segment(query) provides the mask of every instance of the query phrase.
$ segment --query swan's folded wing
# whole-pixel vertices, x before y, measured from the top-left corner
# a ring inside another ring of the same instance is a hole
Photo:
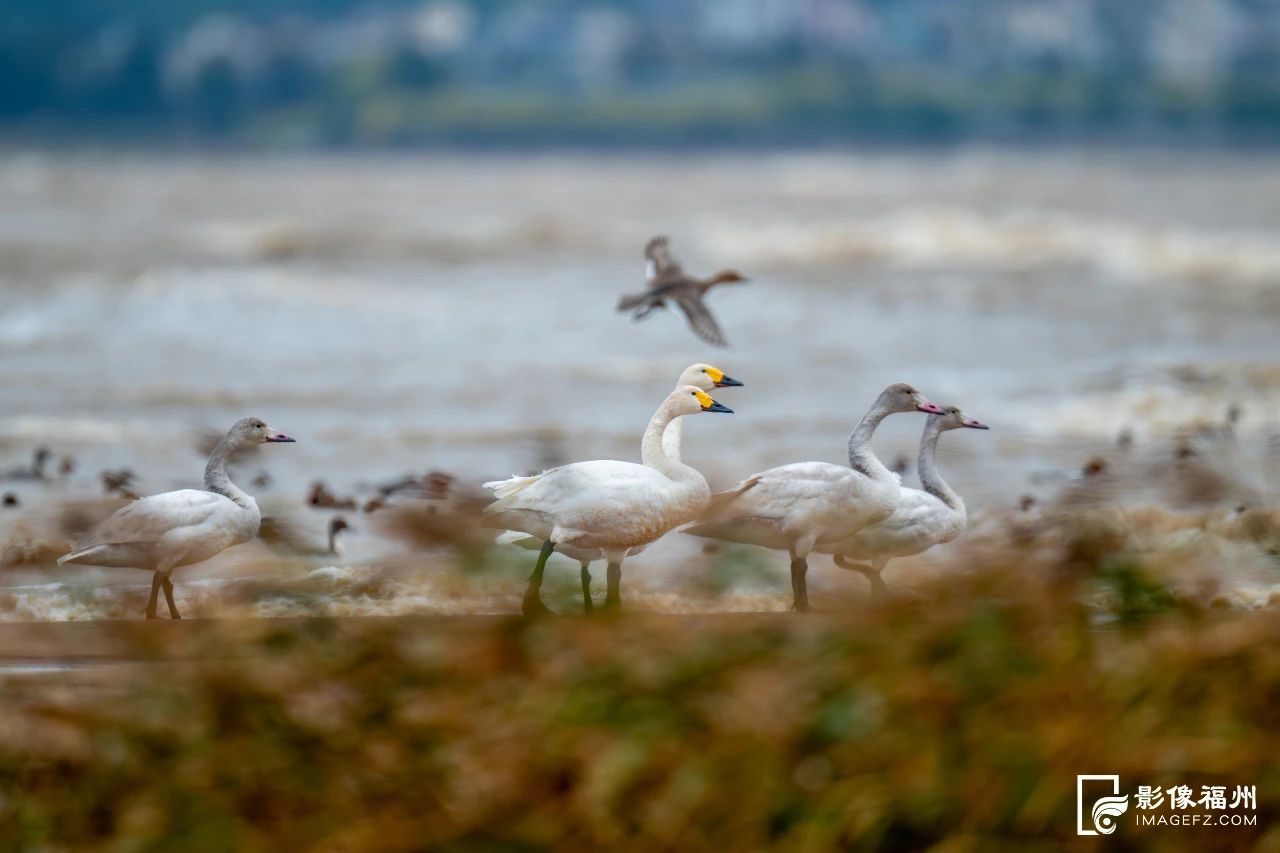
[[[899,505],[888,518],[862,529],[849,538],[819,546],[817,550],[827,553],[842,553],[859,557],[881,554],[888,555],[914,553],[917,549],[922,550],[933,544],[940,530],[949,522],[949,511],[945,504],[934,496],[920,490],[908,489],[902,491]]]
[[[142,498],[123,507],[96,528],[89,538],[91,544],[119,544],[155,542],[174,529],[203,524],[228,503],[228,499],[216,493],[192,489],[185,489]]]
[[[539,475],[520,477],[485,484],[498,499],[486,508],[487,514],[516,509],[528,509],[546,512],[583,502],[613,500],[622,498],[648,483],[656,488],[671,483],[655,470],[635,463],[610,460],[597,460],[573,463],[548,470]]]

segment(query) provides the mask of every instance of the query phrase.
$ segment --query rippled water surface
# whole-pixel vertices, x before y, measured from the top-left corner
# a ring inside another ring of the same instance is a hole
[[[710,360],[747,384],[720,396],[737,415],[698,418],[686,429],[686,458],[719,486],[766,466],[804,459],[843,460],[847,432],[884,384],[904,381],[991,424],[992,432],[944,436],[939,464],[973,509],[1011,505],[1023,491],[1044,495],[1128,427],[1138,452],[1159,459],[1177,429],[1192,421],[1218,422],[1231,402],[1243,404],[1238,443],[1225,460],[1241,493],[1270,498],[1277,457],[1268,438],[1280,428],[1280,242],[1280,159],[1258,155],[1082,150],[1035,152],[975,150],[956,153],[675,153],[660,156],[530,155],[275,158],[8,153],[0,157],[0,456],[18,466],[38,443],[76,456],[78,469],[59,495],[96,494],[98,469],[132,465],[146,493],[196,481],[203,466],[198,435],[252,412],[300,439],[242,463],[242,478],[269,469],[264,506],[299,510],[306,483],[321,477],[348,491],[413,470],[444,469],[468,486],[563,459],[638,458],[639,432],[683,366]],[[752,278],[750,285],[717,290],[709,300],[733,346],[721,352],[698,343],[678,316],[660,312],[637,324],[613,311],[619,294],[642,286],[641,246],[653,233],[669,233],[677,256],[695,273],[733,266]],[[913,452],[921,418],[903,415],[886,421],[877,444],[886,459]],[[49,499],[49,490],[17,485],[28,507]]]

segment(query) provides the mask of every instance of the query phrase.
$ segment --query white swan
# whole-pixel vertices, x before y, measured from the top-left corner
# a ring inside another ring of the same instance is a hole
[[[741,387],[742,383],[726,375],[722,370],[705,363],[699,363],[690,366],[681,373],[675,387],[692,386],[708,392],[716,388]],[[557,552],[580,563],[580,577],[582,589],[584,613],[590,614],[594,611],[591,590],[590,563],[604,558],[604,553],[599,549],[583,549],[560,543],[556,547]],[[662,436],[663,448],[669,460],[679,462],[681,458],[683,420],[677,417],[667,427]],[[530,550],[539,551],[544,544],[539,538],[517,530],[503,532],[496,537],[495,543],[501,545],[511,544]],[[628,557],[644,551],[644,545],[628,551]]]
[[[942,410],[906,383],[888,386],[854,429],[849,440],[850,468],[823,462],[793,463],[758,473],[713,498],[710,510],[702,521],[685,531],[692,535],[788,551],[790,556],[794,609],[809,610],[806,580],[808,554],[819,544],[840,540],[868,525],[887,519],[896,507],[901,481],[875,455],[869,443],[878,424],[889,414],[914,411],[939,414]]]
[[[233,484],[226,473],[229,459],[237,450],[261,444],[295,441],[257,418],[247,417],[236,422],[210,454],[204,476],[205,490],[183,489],[142,498],[121,508],[93,531],[84,545],[58,559],[58,565],[75,564],[146,569],[155,572],[145,617],[155,619],[158,592],[163,587],[171,618],[180,618],[174,601],[170,576],[176,567],[203,562],[229,547],[250,541],[257,533],[262,519],[256,501]]]
[[[588,552],[602,551],[608,562],[606,607],[620,607],[621,565],[628,552],[658,539],[670,529],[700,517],[711,499],[708,484],[698,471],[669,456],[663,446],[663,433],[674,419],[699,412],[733,412],[695,386],[683,386],[670,393],[648,423],[642,443],[642,464],[605,460],[572,463],[536,475],[486,483],[497,499],[484,510],[491,526],[524,532],[543,543],[522,604],[526,615],[546,611],[538,592],[547,559],[557,547],[566,546]]]
[[[836,565],[863,573],[869,580],[875,593],[888,591],[880,575],[890,558],[919,554],[935,545],[952,541],[964,531],[967,519],[965,504],[940,476],[935,465],[936,446],[941,432],[962,428],[988,430],[989,426],[965,416],[957,407],[949,406],[940,414],[930,414],[922,434],[918,460],[918,469],[923,490],[901,488],[897,507],[889,518],[864,528],[852,536],[836,542],[817,546],[816,551],[832,554]],[[854,561],[869,560],[869,566]]]

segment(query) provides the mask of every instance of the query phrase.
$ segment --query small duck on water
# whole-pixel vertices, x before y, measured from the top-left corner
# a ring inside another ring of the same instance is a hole
[[[667,307],[667,301],[674,302],[685,315],[693,332],[704,341],[715,346],[726,346],[727,342],[717,322],[704,302],[704,297],[711,288],[719,284],[747,282],[747,278],[735,270],[724,270],[706,279],[698,278],[686,274],[670,253],[667,236],[655,236],[645,247],[647,288],[643,293],[622,296],[617,307],[620,312],[632,312],[633,321],[642,319],[656,308]]]

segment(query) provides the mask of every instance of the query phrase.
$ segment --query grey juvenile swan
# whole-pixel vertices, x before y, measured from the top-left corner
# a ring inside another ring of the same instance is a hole
[[[180,618],[174,600],[170,574],[178,567],[206,561],[227,548],[253,540],[260,527],[261,515],[255,500],[232,483],[227,474],[227,464],[236,451],[266,443],[294,442],[293,438],[276,431],[259,418],[247,417],[236,422],[210,454],[204,476],[204,490],[190,489],[177,490],[142,498],[121,508],[92,532],[85,544],[58,559],[58,565],[74,564],[145,569],[155,572],[145,617],[155,619],[158,593],[163,588],[172,619]]]

